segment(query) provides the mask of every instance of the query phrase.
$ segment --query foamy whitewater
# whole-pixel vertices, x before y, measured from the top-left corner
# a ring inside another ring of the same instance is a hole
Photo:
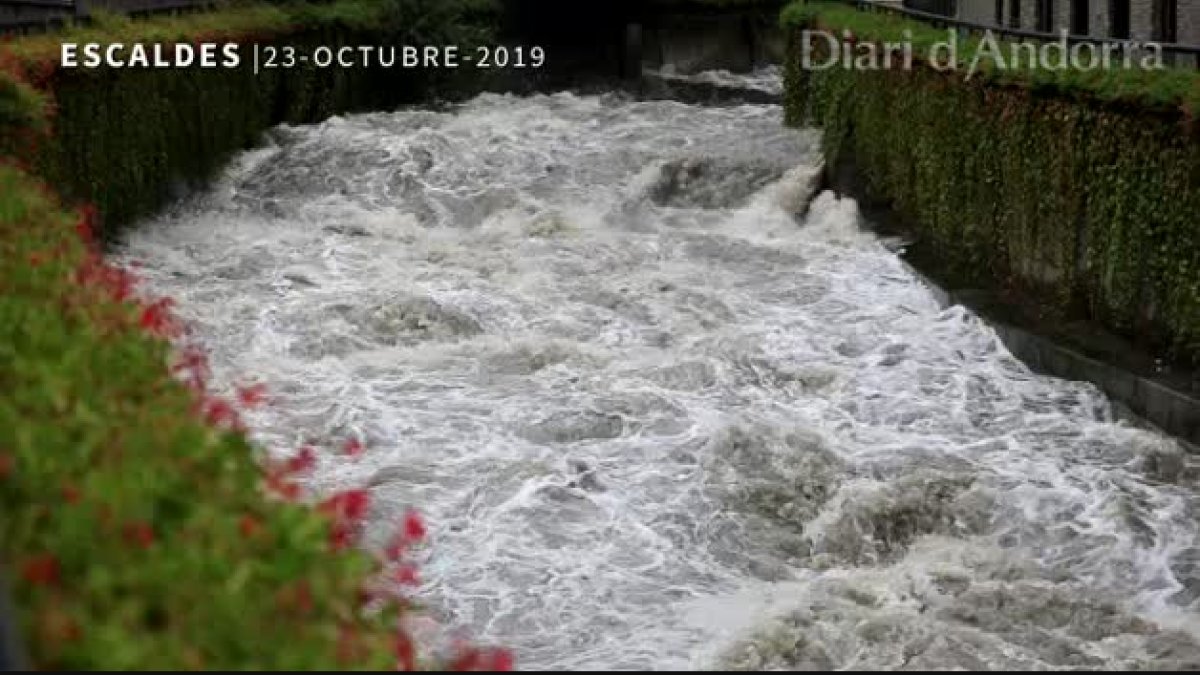
[[[131,231],[115,258],[140,262],[147,292],[175,297],[195,339],[210,350],[220,387],[250,379],[265,382],[276,399],[247,420],[268,452],[287,456],[309,438],[330,440],[310,485],[318,492],[370,486],[373,504],[367,547],[378,547],[407,506],[421,508],[433,526],[419,595],[441,627],[514,648],[521,668],[1200,668],[1200,560],[1197,463],[1170,438],[1120,419],[1094,386],[1037,376],[1012,357],[989,327],[960,306],[945,308],[905,265],[860,224],[855,202],[822,193],[802,219],[804,187],[818,163],[819,132],[785,129],[778,106],[707,107],[562,94],[525,98],[487,94],[455,108],[361,115],[270,131],[262,148],[238,156],[212,191],[189,199]],[[358,460],[340,456],[336,444],[354,436],[369,446]]]

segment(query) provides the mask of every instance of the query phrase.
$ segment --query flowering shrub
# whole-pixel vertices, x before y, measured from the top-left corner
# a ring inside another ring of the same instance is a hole
[[[412,669],[433,664],[463,670],[511,667],[507,653],[464,647],[440,664],[415,646],[399,620],[411,608],[403,592],[420,580],[407,555],[425,536],[425,524],[412,512],[396,525],[395,539],[376,557],[356,548],[370,502],[367,491],[346,491],[308,509],[300,479],[315,465],[314,449],[302,448],[283,464],[260,462],[243,434],[240,411],[266,403],[269,392],[256,383],[243,386],[229,401],[209,394],[209,367],[203,351],[178,342],[182,331],[169,299],[138,299],[134,274],[106,264],[93,240],[164,203],[172,179],[202,180],[274,121],[312,121],[354,107],[368,107],[421,91],[380,84],[379,75],[305,69],[257,76],[243,70],[59,70],[58,42],[165,42],[358,39],[364,44],[380,41],[378,23],[418,0],[341,0],[319,3],[245,3],[212,13],[134,22],[116,18],[62,35],[24,38],[0,44],[0,159],[0,204],[0,571],[11,580],[27,647],[36,667],[57,669]],[[477,15],[489,0],[455,0]],[[30,172],[54,183],[58,196],[27,176]],[[366,450],[354,439],[343,450],[353,457]],[[69,213],[59,202],[97,204]]]
[[[168,300],[137,301],[133,275],[107,265],[89,243],[92,213],[74,217],[59,208],[50,194],[9,166],[0,166],[0,475],[0,553],[11,578],[26,643],[37,667],[52,669],[413,669],[430,664],[398,622],[409,605],[402,589],[418,584],[418,573],[406,556],[428,533],[419,515],[411,511],[397,524],[393,540],[375,559],[354,549],[371,501],[368,491],[354,490],[331,496],[312,510],[301,505],[298,479],[314,465],[313,449],[303,448],[285,462],[260,467],[240,428],[239,410],[266,402],[262,385],[245,385],[231,402],[207,395],[208,367],[202,352],[191,347],[173,355],[168,339],[181,332]],[[454,670],[511,669],[508,652],[464,647],[441,666]],[[360,442],[350,440],[343,449],[351,455],[363,452]]]

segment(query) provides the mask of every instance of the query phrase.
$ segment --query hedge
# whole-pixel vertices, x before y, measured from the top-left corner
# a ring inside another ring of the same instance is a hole
[[[393,44],[478,44],[490,34],[487,26],[498,8],[488,0],[343,0],[331,3],[243,4],[221,12],[139,21],[105,15],[94,24],[58,35],[19,39],[0,51],[0,69],[13,73],[54,102],[47,110],[54,131],[40,141],[28,139],[10,151],[27,160],[33,172],[53,185],[70,203],[89,203],[96,207],[103,236],[109,236],[123,225],[154,212],[184,186],[200,186],[236,152],[253,144],[263,130],[275,124],[316,122],[338,113],[381,109],[423,101],[461,85],[474,69],[320,68],[311,64],[255,72],[247,49],[238,68],[191,69],[57,69],[60,41],[112,43],[241,42],[273,43],[295,47],[299,53],[321,47]]]
[[[997,60],[993,51],[980,48],[984,41],[979,35],[958,38],[958,63],[954,64],[961,75],[968,70],[974,55],[980,54],[973,78],[996,85],[1015,86],[1045,95],[1055,95],[1067,99],[1122,103],[1152,110],[1181,111],[1190,119],[1200,112],[1200,71],[1193,68],[1063,68],[1024,59]],[[860,11],[844,2],[798,0],[786,6],[781,15],[781,24],[788,29],[824,28],[840,37],[848,30],[853,40],[873,44],[911,42],[916,62],[925,64],[944,61],[944,55],[933,51],[935,45],[948,39],[948,30],[939,30],[919,21],[888,14]],[[999,40],[997,45],[1008,56],[1014,45],[1010,42]],[[1141,64],[1141,56],[1131,59],[1134,65]]]
[[[421,666],[468,670],[512,668],[507,652],[469,647],[449,655],[421,654],[398,621],[411,606],[403,589],[418,580],[407,555],[425,534],[415,511],[398,521],[391,545],[372,555],[354,548],[370,505],[371,493],[354,489],[317,503],[299,487],[317,457],[314,448],[298,448],[290,459],[275,462],[248,442],[238,416],[270,395],[252,382],[242,383],[232,401],[210,394],[204,353],[181,342],[169,299],[140,298],[133,274],[105,264],[97,237],[99,225],[120,226],[162,204],[172,180],[200,180],[271,122],[305,121],[345,109],[420,95],[421,89],[377,90],[369,85],[402,86],[378,73],[346,74],[300,70],[254,79],[242,71],[65,71],[55,68],[56,38],[33,38],[5,44],[0,52],[0,153],[0,225],[0,573],[10,580],[24,644],[38,669],[412,669]],[[111,20],[72,36],[80,41],[225,40],[369,40],[372,45],[424,7],[445,24],[428,28],[480,34],[465,17],[482,8],[464,3],[452,14],[423,0],[396,2],[341,1],[319,5],[243,6],[187,19]],[[327,450],[354,453],[363,449],[351,439],[329,439]]]
[[[168,343],[141,330],[155,327],[155,304],[140,308],[127,301],[120,277],[87,251],[76,235],[77,220],[10,166],[0,170],[0,392],[0,533],[34,662],[47,669],[235,668],[338,667],[336,644],[343,628],[376,643],[390,632],[383,619],[364,620],[353,605],[369,568],[362,557],[328,554],[326,526],[307,509],[270,505],[261,497],[253,451],[243,436],[213,427],[221,404],[208,402],[197,412],[197,397],[167,371]],[[360,665],[388,666],[386,643]]]
[[[909,22],[828,3],[807,3],[789,6],[783,21],[790,30],[790,48],[785,70],[788,124],[817,124],[825,129],[824,150],[828,167],[852,165],[865,197],[879,202],[919,232],[933,259],[964,288],[998,288],[1056,321],[1088,319],[1170,359],[1200,364],[1200,140],[1193,117],[1200,76],[1189,71],[1117,72],[1093,74],[1031,70],[987,70],[968,81],[962,73],[931,68],[923,46],[946,35]],[[808,28],[863,42],[894,40],[905,29],[913,31],[917,65],[911,69],[856,70],[851,68],[805,69],[800,64],[800,31]]]

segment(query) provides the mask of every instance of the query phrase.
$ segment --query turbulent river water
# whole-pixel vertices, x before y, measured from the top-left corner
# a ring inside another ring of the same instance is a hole
[[[1093,386],[1035,375],[1009,354],[989,327],[962,307],[943,307],[906,265],[860,225],[855,202],[823,193],[800,218],[805,185],[818,161],[819,132],[785,129],[778,106],[700,106],[564,93],[523,98],[488,94],[456,107],[339,117],[315,126],[274,128],[261,148],[239,155],[212,190],[187,199],[133,230],[115,252],[117,261],[137,261],[148,292],[173,296],[194,337],[210,351],[220,387],[248,378],[267,383],[275,401],[247,419],[265,450],[285,456],[308,439],[362,438],[368,449],[358,460],[325,451],[310,483],[317,492],[368,485],[374,498],[367,546],[376,546],[408,505],[421,508],[432,524],[420,595],[439,624],[514,649],[523,668],[1200,668],[1200,505],[1196,462],[1168,437],[1121,418]]]

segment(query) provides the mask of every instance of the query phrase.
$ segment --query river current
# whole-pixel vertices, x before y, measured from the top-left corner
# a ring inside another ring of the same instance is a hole
[[[337,117],[314,126],[274,128],[259,148],[237,156],[214,186],[132,229],[113,257],[137,264],[147,292],[173,296],[193,338],[211,353],[216,385],[227,391],[245,378],[265,382],[274,400],[247,418],[253,436],[267,452],[286,457],[308,439],[331,439],[310,481],[315,492],[369,486],[374,497],[366,546],[378,546],[406,507],[417,506],[431,522],[431,543],[422,551],[423,599],[435,624],[515,649],[519,668],[1200,668],[1200,502],[1196,461],[1170,438],[1121,418],[1094,386],[1036,375],[1011,356],[988,326],[961,306],[946,307],[883,242],[863,228],[855,203],[824,192],[803,215],[806,187],[819,162],[819,131],[785,129],[778,105],[701,106],[563,93],[522,97],[487,94],[455,107]],[[335,444],[355,436],[368,448],[358,459],[341,456]]]

